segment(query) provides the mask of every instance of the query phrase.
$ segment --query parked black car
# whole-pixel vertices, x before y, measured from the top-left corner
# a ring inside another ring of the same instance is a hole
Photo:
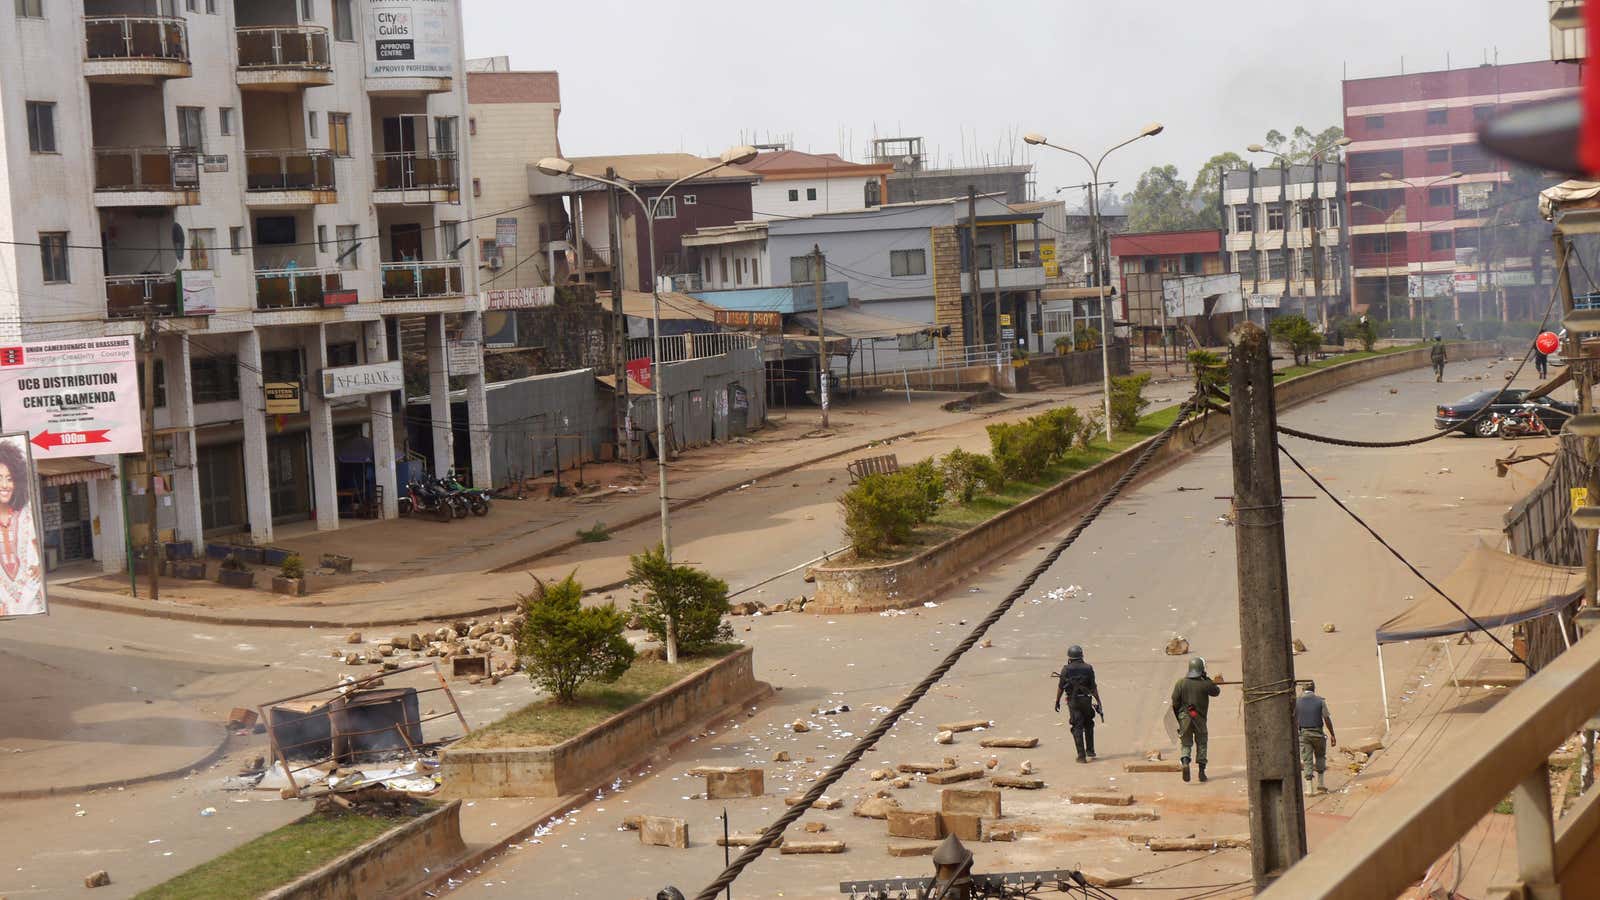
[[[1507,389],[1503,393],[1492,389],[1477,392],[1453,403],[1440,405],[1436,407],[1435,427],[1440,430],[1456,429],[1470,436],[1493,437],[1497,430],[1491,412],[1508,413],[1527,402],[1533,402],[1538,408],[1538,414],[1552,433],[1558,433],[1569,417],[1578,412],[1575,404],[1542,396],[1530,401],[1526,400],[1527,389]],[[1490,411],[1468,424],[1469,419],[1499,394],[1499,399],[1492,406]]]

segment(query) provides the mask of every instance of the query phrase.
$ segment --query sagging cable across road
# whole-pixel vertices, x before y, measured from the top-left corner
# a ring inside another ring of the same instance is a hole
[[[810,787],[800,800],[776,820],[712,882],[696,895],[696,900],[715,900],[745,869],[778,841],[786,829],[801,817],[872,748],[888,734],[897,723],[1034,585],[1037,581],[1140,473],[1193,413],[1203,405],[1203,398],[1198,395],[1185,401],[1172,424],[1150,440],[1129,467],[1068,533],[954,649],[828,771]]]

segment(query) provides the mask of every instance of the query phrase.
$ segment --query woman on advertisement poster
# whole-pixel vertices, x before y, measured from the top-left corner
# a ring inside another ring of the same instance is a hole
[[[40,547],[34,509],[30,502],[30,488],[33,482],[26,434],[0,435],[0,618],[43,614],[46,610]]]

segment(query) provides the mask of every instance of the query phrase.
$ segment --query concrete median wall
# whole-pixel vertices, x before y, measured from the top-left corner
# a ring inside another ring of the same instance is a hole
[[[743,647],[704,670],[687,677],[650,698],[561,743],[546,747],[498,749],[451,748],[441,754],[441,772],[444,793],[452,797],[561,797],[586,790],[641,759],[677,731],[705,721],[731,705],[754,702],[764,697],[770,688],[753,677],[753,648]]]
[[[1003,554],[1093,503],[1129,468],[1148,440],[1080,473],[972,529],[908,559],[874,564],[842,562],[810,569],[817,591],[806,611],[821,614],[867,612],[918,605],[979,572]],[[1348,362],[1302,376],[1276,385],[1277,408],[1281,410],[1356,383],[1429,365],[1429,348],[1421,348]],[[1144,480],[1230,435],[1227,417],[1212,415],[1188,420],[1150,462],[1139,480]],[[1499,355],[1499,345],[1489,342],[1450,344],[1451,357],[1459,360]]]
[[[454,801],[405,825],[400,826],[285,886],[263,895],[261,900],[380,900],[398,895],[425,877],[425,869],[436,869],[448,864],[465,852],[466,846],[460,832],[460,801]]]

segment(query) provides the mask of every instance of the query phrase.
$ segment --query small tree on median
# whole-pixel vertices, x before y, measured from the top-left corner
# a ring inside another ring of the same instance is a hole
[[[666,558],[662,546],[658,544],[656,548],[630,557],[629,580],[643,588],[643,596],[634,602],[630,612],[637,617],[645,630],[665,645],[668,663],[677,663],[679,649],[692,653],[701,652],[718,643],[733,640],[733,628],[722,620],[728,611],[728,586],[726,582],[692,566],[671,564]]]
[[[517,640],[519,656],[531,680],[561,703],[573,702],[579,685],[587,681],[614,682],[625,673],[634,660],[635,652],[623,635],[625,620],[613,604],[584,608],[581,602],[582,586],[571,575],[551,586],[535,578],[535,589],[519,597],[523,623]]]
[[[1143,391],[1151,379],[1149,372],[1135,375],[1113,377],[1112,382],[1111,411],[1114,427],[1117,431],[1126,432],[1133,430],[1138,424],[1144,410],[1149,406],[1151,401],[1143,396]]]

